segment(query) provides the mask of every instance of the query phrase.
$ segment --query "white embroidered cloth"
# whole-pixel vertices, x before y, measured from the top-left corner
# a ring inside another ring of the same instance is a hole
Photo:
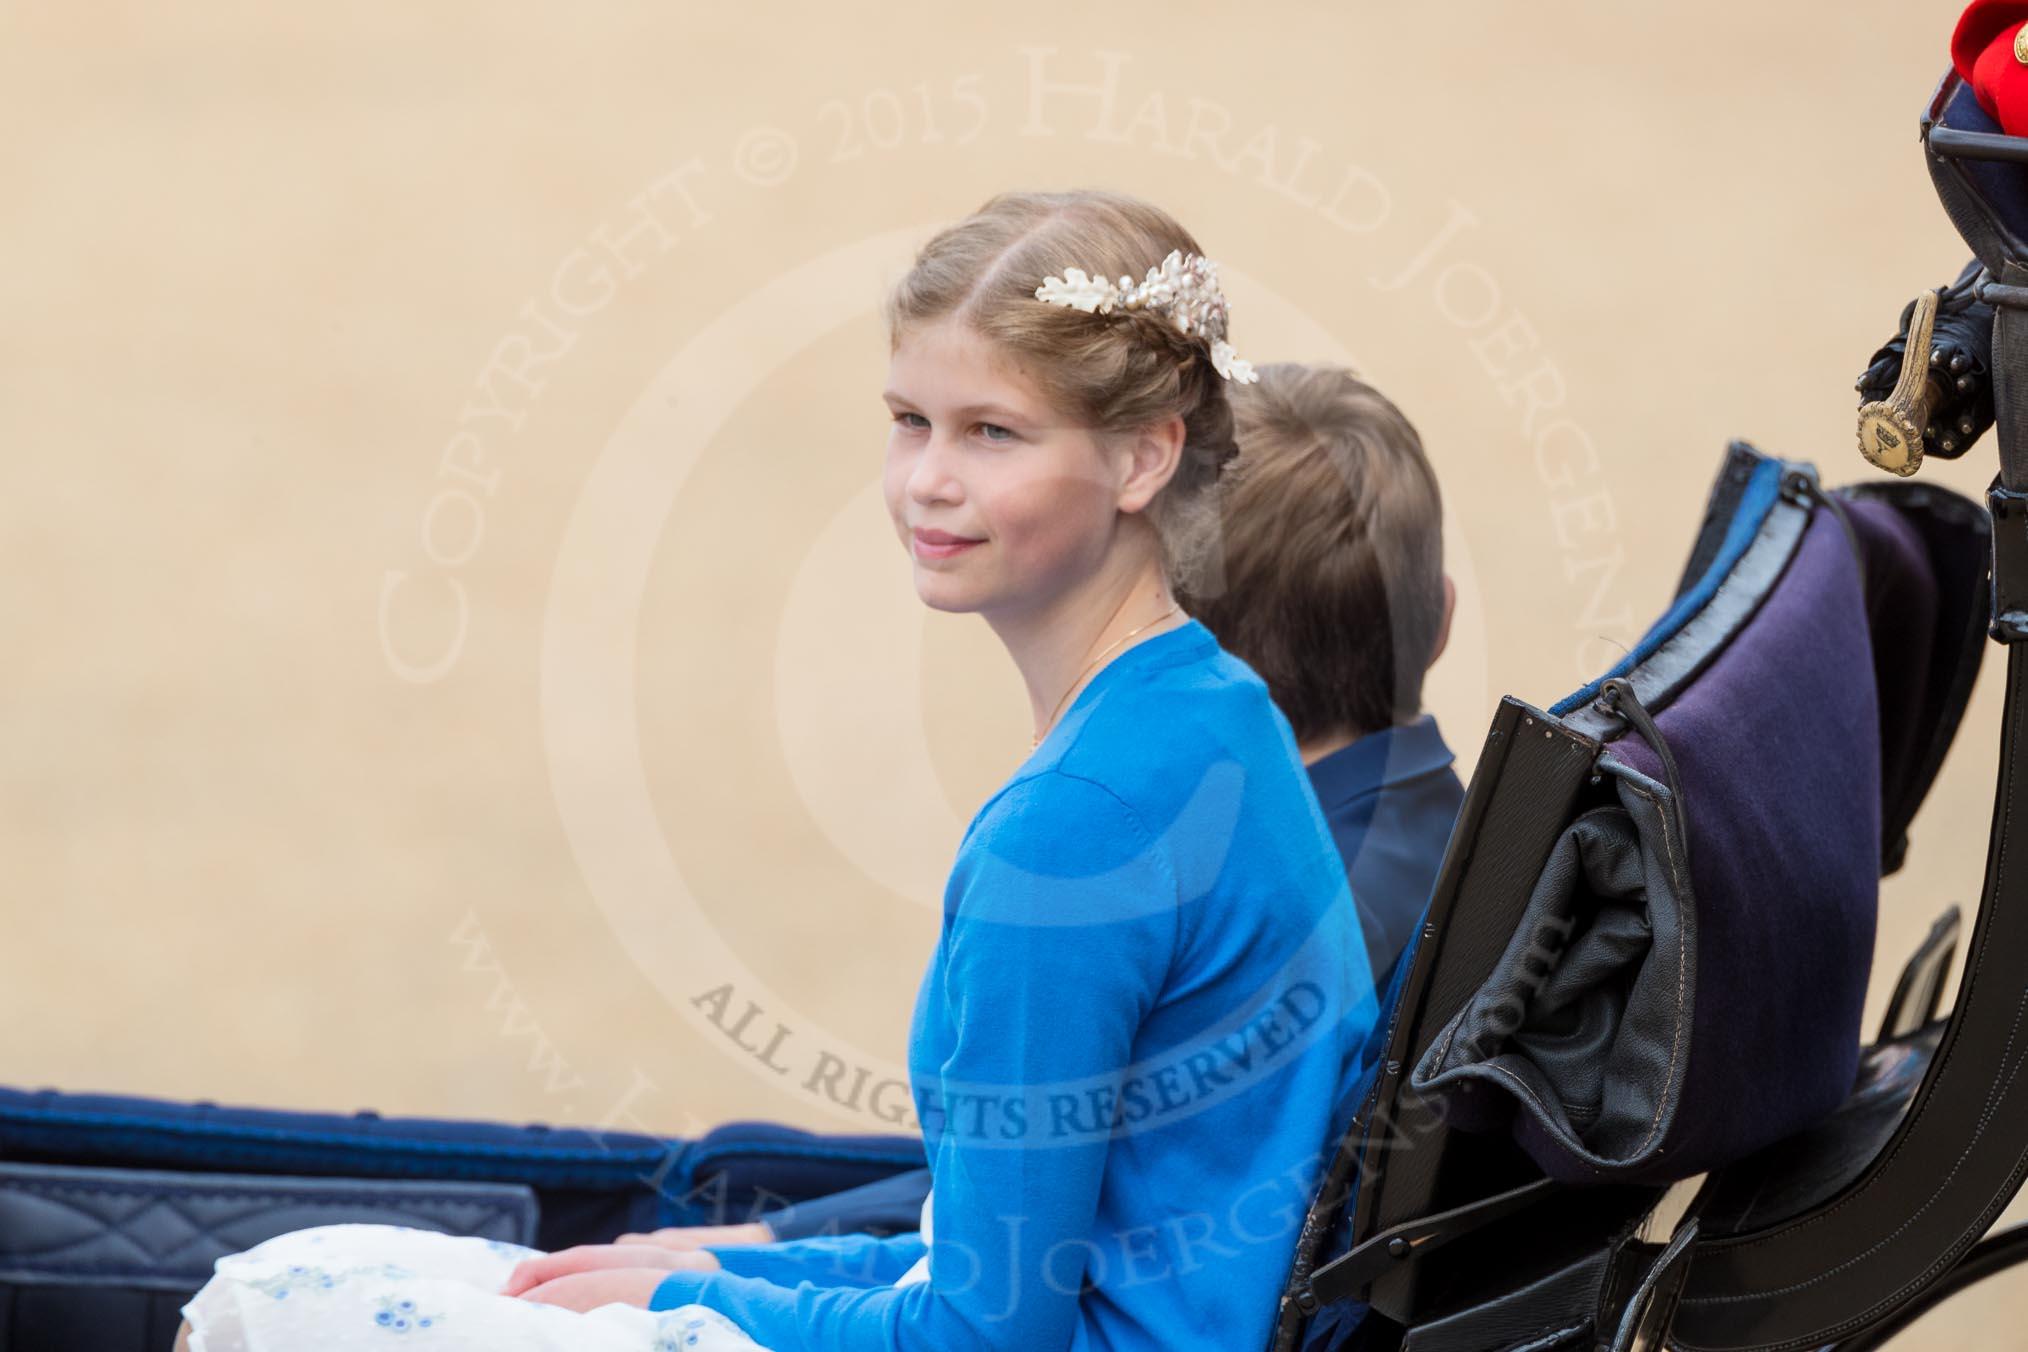
[[[541,1251],[496,1241],[386,1225],[338,1224],[293,1231],[217,1261],[213,1277],[181,1311],[192,1326],[192,1352],[360,1352],[417,1348],[477,1352],[767,1352],[726,1317],[700,1304],[656,1312],[619,1303],[583,1313],[499,1294],[515,1265]]]
[[[192,1352],[351,1352],[415,1347],[500,1352],[768,1352],[719,1312],[695,1303],[659,1313],[619,1303],[582,1313],[499,1294],[515,1265],[541,1251],[508,1243],[380,1224],[337,1224],[289,1232],[217,1261],[213,1277],[181,1311],[192,1326]],[[898,1287],[929,1280],[928,1252],[894,1283]],[[919,1226],[926,1246],[932,1238],[931,1197],[924,1197]]]

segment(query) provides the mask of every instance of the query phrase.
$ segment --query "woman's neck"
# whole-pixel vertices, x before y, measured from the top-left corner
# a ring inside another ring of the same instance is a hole
[[[1176,603],[1158,564],[1152,558],[1113,575],[1101,570],[1087,585],[1055,601],[1050,607],[1018,615],[988,614],[988,621],[1006,646],[1026,684],[1037,740],[1044,736],[1089,680],[1131,647],[1188,621],[1180,611],[1164,616]]]

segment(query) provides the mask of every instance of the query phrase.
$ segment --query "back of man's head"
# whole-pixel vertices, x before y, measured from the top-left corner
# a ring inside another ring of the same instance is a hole
[[[1415,429],[1392,402],[1344,368],[1277,362],[1257,368],[1259,380],[1231,389],[1240,454],[1222,477],[1222,559],[1214,561],[1201,593],[1183,598],[1188,609],[1262,676],[1300,742],[1367,734],[1420,713],[1424,673],[1437,654],[1447,622],[1439,488]]]

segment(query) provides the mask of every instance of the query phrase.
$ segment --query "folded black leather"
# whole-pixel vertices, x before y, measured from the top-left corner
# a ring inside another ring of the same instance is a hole
[[[1416,1091],[1446,1095],[1446,1117],[1471,1130],[1510,1127],[1548,1173],[1575,1181],[1642,1176],[1655,1168],[1688,1071],[1680,1049],[1695,962],[1694,917],[1672,879],[1688,877],[1680,831],[1664,829],[1670,788],[1620,767],[1612,767],[1619,802],[1579,814],[1562,832],[1533,888],[1528,906],[1494,972],[1436,1039],[1412,1072]]]

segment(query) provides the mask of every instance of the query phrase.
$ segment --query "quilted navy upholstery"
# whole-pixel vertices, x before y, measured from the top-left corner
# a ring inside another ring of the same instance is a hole
[[[291,1230],[336,1223],[392,1224],[533,1245],[538,1209],[533,1189],[517,1184],[356,1180],[119,1169],[0,1163],[0,1280],[105,1283],[190,1292],[209,1278],[215,1260]]]

